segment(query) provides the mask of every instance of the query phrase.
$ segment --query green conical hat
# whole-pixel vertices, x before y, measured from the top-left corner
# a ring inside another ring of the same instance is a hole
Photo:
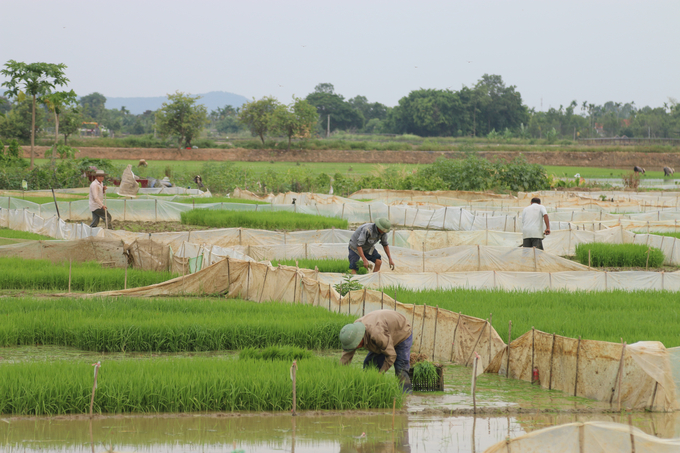
[[[364,336],[366,328],[364,324],[360,322],[356,322],[354,323],[345,325],[341,330],[339,336],[343,350],[347,351],[351,351],[356,349],[361,342]]]
[[[387,234],[391,229],[391,222],[386,218],[380,218],[375,221],[376,226],[382,231]]]

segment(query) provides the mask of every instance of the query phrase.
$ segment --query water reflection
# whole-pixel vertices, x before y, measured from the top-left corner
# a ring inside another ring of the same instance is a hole
[[[627,416],[618,414],[558,415],[547,414],[511,416],[453,417],[434,415],[397,415],[393,420],[391,414],[365,415],[327,415],[320,413],[299,416],[262,414],[237,416],[214,414],[171,416],[118,417],[89,420],[50,419],[16,420],[0,419],[0,449],[4,452],[186,452],[230,452],[234,451],[271,453],[278,452],[394,453],[447,452],[480,452],[509,436],[513,437],[549,426],[577,421],[601,420],[628,423]],[[647,433],[665,437],[680,437],[680,414],[640,414],[632,415],[633,424]]]

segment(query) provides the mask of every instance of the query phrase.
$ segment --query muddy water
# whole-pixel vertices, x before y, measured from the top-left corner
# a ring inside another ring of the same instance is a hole
[[[247,414],[238,416],[219,414],[188,415],[176,417],[121,417],[99,418],[92,421],[85,419],[0,419],[0,449],[4,452],[185,452],[299,452],[373,453],[384,452],[479,452],[504,439],[549,426],[577,421],[603,421],[626,422],[627,416],[618,414],[556,415],[547,414],[512,416],[450,416],[415,414],[398,414],[393,420],[391,414],[356,415],[351,413],[336,415],[310,413],[295,417],[288,415]],[[663,437],[680,436],[680,417],[676,414],[634,414],[632,424],[646,432]]]

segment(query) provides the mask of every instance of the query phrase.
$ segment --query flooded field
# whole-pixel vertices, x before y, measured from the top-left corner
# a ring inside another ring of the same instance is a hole
[[[417,393],[408,398],[404,407],[395,411],[324,411],[304,412],[295,418],[288,413],[224,413],[96,415],[91,422],[87,416],[63,416],[47,418],[17,417],[6,416],[0,419],[0,449],[4,452],[189,452],[375,452],[480,452],[500,441],[542,428],[578,421],[603,421],[628,423],[628,413],[613,413],[609,404],[570,396],[558,391],[548,391],[521,381],[509,380],[499,375],[485,374],[478,377],[477,416],[472,413],[473,403],[470,387],[470,368],[448,365],[445,369],[445,392]],[[125,360],[146,357],[150,354],[96,353],[55,346],[0,348],[0,363],[65,360],[70,361]],[[680,414],[650,413],[632,413],[631,422],[646,433],[664,438],[680,437]],[[232,351],[183,355],[233,355]],[[320,354],[340,357],[339,351]],[[359,366],[362,360],[355,360],[354,366]]]
[[[321,413],[306,413],[296,417],[285,414],[184,414],[180,416],[140,416],[97,418],[91,422],[87,418],[15,419],[0,421],[0,446],[4,452],[165,452],[189,451],[212,452],[338,452],[480,452],[509,436],[513,437],[545,427],[577,421],[609,421],[627,423],[627,416],[616,414],[553,414],[462,416],[399,414],[393,419],[390,413],[357,414],[351,413],[329,415]],[[667,438],[677,436],[680,429],[680,419],[674,414],[634,414],[632,424],[648,433]]]

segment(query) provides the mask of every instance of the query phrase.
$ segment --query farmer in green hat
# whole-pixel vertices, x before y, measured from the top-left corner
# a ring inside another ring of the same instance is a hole
[[[373,223],[367,223],[360,226],[352,235],[349,242],[349,268],[352,273],[356,275],[358,268],[358,261],[361,259],[365,268],[369,269],[369,261],[375,264],[374,272],[378,272],[381,268],[382,258],[375,248],[378,241],[381,243],[389,260],[390,269],[394,269],[394,263],[391,257],[388,242],[388,234],[391,229],[391,224],[389,220],[385,218],[379,218]]]
[[[345,325],[341,330],[339,336],[344,352],[341,358],[341,364],[346,365],[352,361],[356,349],[363,347],[369,351],[364,362],[364,367],[375,366],[384,374],[393,364],[396,375],[401,382],[405,393],[412,391],[412,385],[408,373],[410,366],[410,352],[413,340],[411,326],[405,316],[393,310],[378,310],[367,314],[351,324]]]

